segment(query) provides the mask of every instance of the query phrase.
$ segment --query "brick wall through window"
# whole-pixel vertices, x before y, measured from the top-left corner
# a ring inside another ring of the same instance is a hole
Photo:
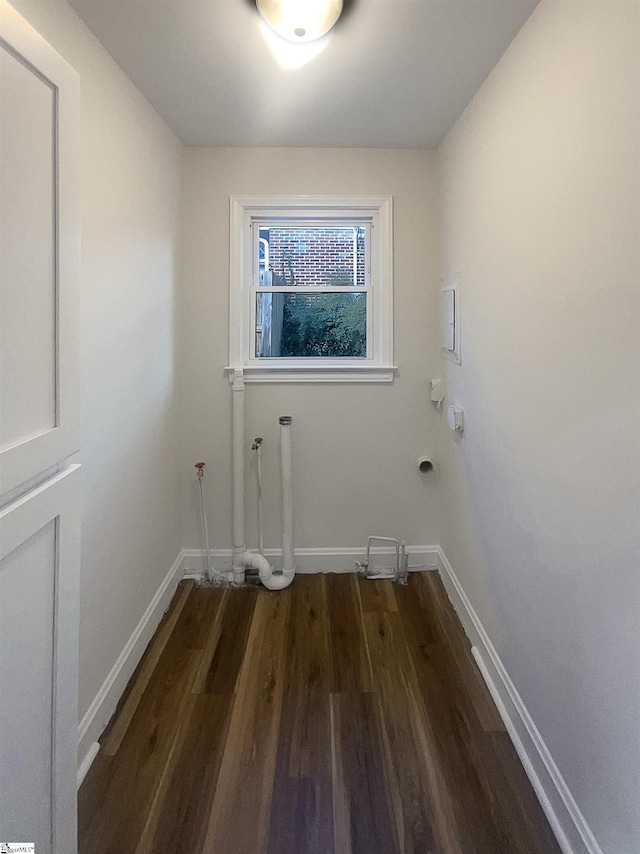
[[[363,228],[331,226],[322,227],[310,226],[306,227],[260,227],[260,237],[267,241],[269,257],[268,267],[273,273],[273,286],[313,286],[317,287],[338,286],[365,286],[365,234]]]

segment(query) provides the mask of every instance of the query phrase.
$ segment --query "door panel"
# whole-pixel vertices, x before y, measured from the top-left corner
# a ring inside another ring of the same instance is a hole
[[[70,854],[76,850],[76,827],[77,665],[80,501],[79,496],[79,466],[72,466],[0,511],[0,726],[0,832],[3,838],[35,843],[35,850],[44,854]]]
[[[56,284],[55,215],[56,200],[54,149],[55,89],[31,67],[26,65],[4,46],[0,46],[0,115],[3,121],[0,141],[0,244],[5,250],[0,255],[0,280],[3,284],[0,324],[0,451],[56,427]]]
[[[77,147],[79,96],[78,74],[4,1],[0,0],[0,255],[0,493],[7,493],[78,451],[78,399],[77,332],[79,255],[79,221],[77,175]]]
[[[0,562],[0,650],[11,650],[12,655],[0,655],[0,686],[12,686],[12,690],[4,690],[0,715],[0,759],[2,766],[2,777],[9,785],[3,786],[0,822],[4,838],[34,842],[36,850],[46,850],[52,836],[52,755],[50,739],[33,737],[33,733],[45,733],[51,730],[51,711],[53,699],[52,665],[53,659],[53,608],[55,596],[56,558],[56,520],[52,520],[43,528],[34,534]]]

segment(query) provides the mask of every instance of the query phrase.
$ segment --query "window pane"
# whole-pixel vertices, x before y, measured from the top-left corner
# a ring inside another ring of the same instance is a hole
[[[319,358],[353,357],[366,359],[367,294],[362,292],[330,294],[286,293],[258,293],[256,307],[256,358],[296,357]]]
[[[264,227],[260,228],[260,284],[267,286],[315,286],[320,287],[343,286],[365,287],[365,228],[361,226],[290,226]]]

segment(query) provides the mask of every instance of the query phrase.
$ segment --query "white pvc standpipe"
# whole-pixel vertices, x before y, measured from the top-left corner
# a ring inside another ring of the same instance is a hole
[[[291,584],[295,575],[293,540],[293,507],[292,484],[291,443],[291,416],[283,416],[279,418],[280,426],[283,509],[283,572],[276,575],[266,559],[260,555],[253,555],[249,552],[245,553],[246,557],[251,559],[251,563],[246,565],[258,566],[260,579],[263,584],[270,590],[283,590]]]
[[[260,554],[264,556],[263,518],[262,501],[262,477],[261,458],[262,448],[261,443],[256,447],[257,465],[258,516],[259,549]]]
[[[244,397],[245,386],[242,369],[236,369],[233,374],[232,389],[232,477],[233,537],[233,556],[232,560],[233,582],[238,585],[243,583],[245,578],[245,558],[244,489]]]
[[[283,572],[286,575],[294,573],[293,523],[292,467],[291,442],[291,430],[292,416],[283,416],[279,418],[280,428],[281,457],[282,479],[282,495],[283,499],[282,520]]]

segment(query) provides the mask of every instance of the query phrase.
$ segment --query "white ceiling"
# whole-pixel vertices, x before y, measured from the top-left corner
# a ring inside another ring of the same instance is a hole
[[[70,0],[71,5],[153,106],[186,144],[218,146],[282,146],[435,148],[473,96],[537,4],[538,0],[352,0],[319,55],[297,70],[283,69],[267,44],[253,0]],[[303,46],[294,46],[296,62],[306,58]]]

